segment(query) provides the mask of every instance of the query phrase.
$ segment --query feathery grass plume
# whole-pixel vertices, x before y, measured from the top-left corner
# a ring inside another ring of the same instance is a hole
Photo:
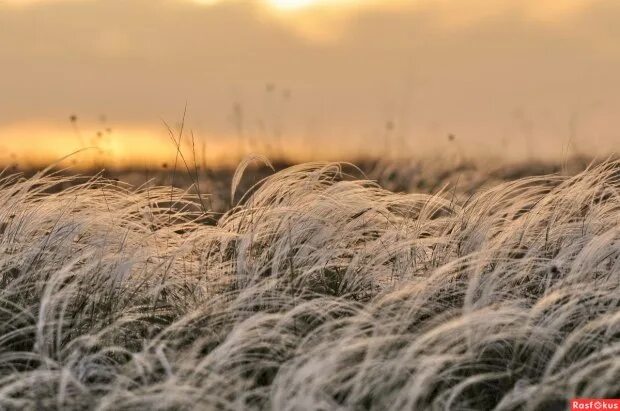
[[[0,186],[0,409],[87,409],[108,410],[250,409],[315,410],[340,409],[549,409],[564,404],[569,397],[620,397],[620,162],[607,162],[570,177],[556,175],[524,178],[494,186],[463,202],[448,195],[399,194],[384,189],[374,182],[347,177],[339,164],[314,163],[295,166],[265,178],[212,226],[200,224],[203,206],[196,195],[164,187],[135,190],[100,177],[75,181],[55,175],[3,176]]]

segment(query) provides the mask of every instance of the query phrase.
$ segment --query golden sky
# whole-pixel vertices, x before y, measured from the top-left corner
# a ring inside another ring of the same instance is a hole
[[[358,155],[365,152],[411,154],[449,149],[446,136],[454,133],[462,150],[511,155],[561,155],[569,141],[574,150],[602,153],[619,149],[620,135],[620,1],[614,0],[63,0],[0,0],[0,156],[22,159],[52,157],[86,145],[101,132],[106,138],[107,152],[127,159],[158,157],[169,148],[163,121],[177,125],[187,104],[187,128],[206,140],[213,159],[242,151],[294,152],[301,157]],[[79,121],[70,124],[69,115],[76,115]]]

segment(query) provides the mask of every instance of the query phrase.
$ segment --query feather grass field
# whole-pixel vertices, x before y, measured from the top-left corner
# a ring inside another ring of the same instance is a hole
[[[373,182],[349,177],[338,163],[300,164],[271,175],[241,197],[234,207],[207,225],[198,200],[190,191],[146,186],[137,189],[99,177],[86,179],[41,173],[29,178],[3,176],[0,191],[0,409],[139,410],[234,410],[257,409],[296,410],[474,410],[565,409],[569,397],[620,397],[620,162],[605,162],[573,176],[547,175],[499,183],[463,199],[446,190],[435,195],[391,192]]]

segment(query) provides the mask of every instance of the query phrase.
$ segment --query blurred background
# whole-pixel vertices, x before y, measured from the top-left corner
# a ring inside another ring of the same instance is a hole
[[[234,164],[249,153],[260,153],[281,161],[338,160],[448,156],[467,158],[490,157],[502,160],[555,160],[573,156],[606,156],[619,148],[620,133],[617,123],[620,112],[620,3],[616,0],[409,0],[0,0],[0,163],[23,167],[38,166],[82,149],[69,159],[77,167],[166,167],[176,155],[174,139],[195,156],[200,165],[215,167]]]

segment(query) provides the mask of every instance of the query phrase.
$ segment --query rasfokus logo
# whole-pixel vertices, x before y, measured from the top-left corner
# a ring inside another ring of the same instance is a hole
[[[571,411],[578,410],[620,410],[620,399],[601,399],[581,398],[579,399],[571,399],[570,402],[571,407]]]

